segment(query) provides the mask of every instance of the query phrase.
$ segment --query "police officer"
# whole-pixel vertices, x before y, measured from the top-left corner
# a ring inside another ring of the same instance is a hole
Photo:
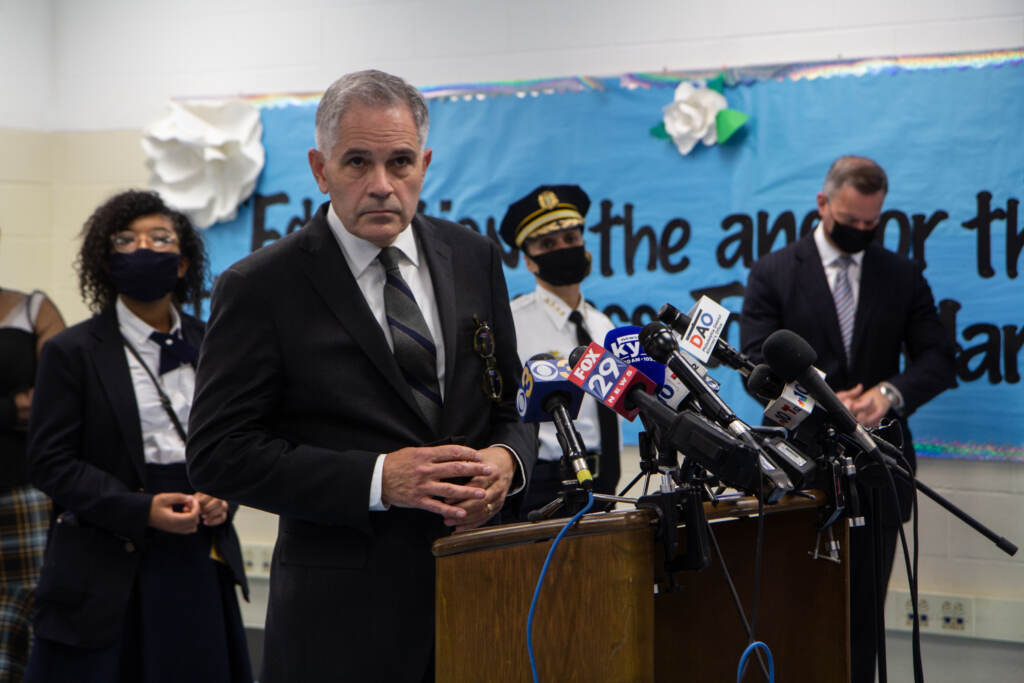
[[[589,196],[577,185],[542,185],[513,203],[508,209],[501,223],[500,235],[508,245],[521,250],[526,267],[536,277],[537,287],[533,292],[515,298],[511,305],[515,325],[520,359],[524,361],[539,353],[549,353],[558,358],[566,358],[573,348],[593,341],[603,345],[605,336],[614,327],[609,318],[583,298],[581,284],[591,270],[591,255],[584,246],[584,217],[590,205]],[[614,494],[620,473],[620,438],[616,414],[586,396],[575,424],[588,451],[588,461],[595,478],[595,492]],[[545,423],[540,425],[538,457],[521,510],[523,514],[547,503],[557,496],[561,483],[559,463],[562,454],[553,424]]]

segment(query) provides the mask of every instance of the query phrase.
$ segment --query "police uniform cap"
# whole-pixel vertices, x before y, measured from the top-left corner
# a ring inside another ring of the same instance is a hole
[[[503,240],[511,247],[520,248],[525,241],[552,232],[577,227],[583,228],[585,215],[591,203],[588,196],[578,185],[541,185],[510,205],[501,223],[499,232]]]

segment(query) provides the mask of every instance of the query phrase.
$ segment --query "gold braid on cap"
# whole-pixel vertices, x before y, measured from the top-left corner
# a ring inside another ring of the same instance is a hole
[[[521,247],[526,240],[550,232],[584,225],[584,218],[575,205],[566,203],[556,204],[552,206],[545,206],[542,200],[541,208],[524,218],[517,230],[515,240],[516,247]],[[544,194],[554,194],[552,193],[542,193],[542,199]]]

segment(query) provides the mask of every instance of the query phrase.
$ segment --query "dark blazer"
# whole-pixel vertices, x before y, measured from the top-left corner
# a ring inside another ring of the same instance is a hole
[[[281,515],[273,560],[261,682],[274,683],[297,681],[422,681],[433,650],[434,567],[430,543],[448,531],[436,514],[394,507],[384,513],[368,511],[372,471],[378,454],[409,446],[455,442],[478,448],[507,443],[519,454],[528,473],[536,456],[531,430],[519,422],[513,400],[521,369],[499,252],[493,242],[457,224],[417,215],[411,224],[430,272],[443,330],[445,357],[444,412],[440,432],[433,432],[424,419],[326,221],[326,203],[304,228],[251,254],[221,275],[215,288],[208,332],[201,352],[188,449],[190,478],[206,491]],[[483,394],[484,362],[473,349],[474,316],[491,323],[497,342],[496,359],[504,381],[504,400],[496,405]]]
[[[29,430],[30,472],[34,485],[53,499],[53,511],[43,568],[36,592],[35,632],[39,637],[78,647],[106,647],[118,638],[146,539],[152,494],[143,492],[147,485],[141,429],[134,390],[114,307],[61,332],[46,343],[42,351]],[[239,543],[230,520],[211,529],[220,551],[248,596]],[[182,335],[197,346],[204,335],[202,322],[181,313]]]

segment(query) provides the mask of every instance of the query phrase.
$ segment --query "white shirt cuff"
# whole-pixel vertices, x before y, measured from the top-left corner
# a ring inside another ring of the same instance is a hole
[[[369,501],[369,511],[385,511],[389,509],[390,505],[385,505],[382,501],[382,473],[386,454],[380,454],[376,460],[371,482]]]

